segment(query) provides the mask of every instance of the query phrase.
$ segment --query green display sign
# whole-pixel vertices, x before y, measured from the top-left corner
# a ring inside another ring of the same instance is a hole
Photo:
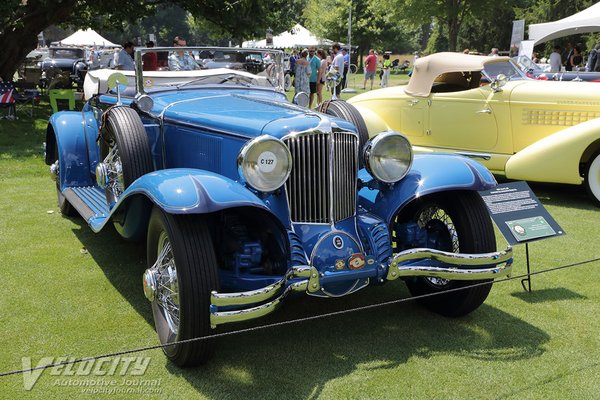
[[[537,217],[528,218],[505,222],[508,226],[517,241],[530,240],[549,236],[553,236],[557,233],[554,230],[542,216],[535,216]]]

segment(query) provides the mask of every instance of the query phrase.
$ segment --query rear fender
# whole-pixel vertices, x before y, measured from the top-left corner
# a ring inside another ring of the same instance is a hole
[[[369,138],[373,138],[375,136],[380,133],[391,129],[379,115],[375,112],[370,109],[365,107],[361,107],[360,104],[355,104],[351,104],[358,110],[366,124],[369,135]]]
[[[583,180],[580,169],[580,162],[585,161],[585,155],[591,155],[600,148],[600,117],[567,128],[544,138],[523,149],[509,159],[505,168],[506,177],[511,179],[570,184],[581,184]]]
[[[392,186],[380,185],[378,189],[370,189],[364,186],[359,193],[359,205],[367,210],[381,217],[389,224],[397,213],[401,209],[414,200],[435,193],[459,190],[478,191],[490,189],[497,185],[495,178],[484,166],[473,160],[461,156],[435,153],[433,154],[416,154],[413,163],[411,170],[405,178]],[[360,177],[367,185],[374,179],[365,170],[361,170]]]
[[[94,184],[94,180],[89,172],[89,161],[84,124],[84,120],[81,112],[71,111],[63,111],[53,114],[50,118],[47,129],[46,136],[46,154],[45,159],[46,163],[50,165],[56,161],[55,154],[55,149],[57,150],[61,161],[60,165],[61,177],[60,187],[63,189],[68,186],[89,186]]]

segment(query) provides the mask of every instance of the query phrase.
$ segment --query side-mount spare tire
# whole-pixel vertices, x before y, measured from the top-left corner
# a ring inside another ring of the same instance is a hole
[[[364,120],[358,110],[353,106],[345,101],[337,99],[339,100],[331,100],[325,101],[318,107],[318,111],[330,115],[340,118],[352,123],[357,128],[359,136],[359,161],[361,168],[364,164],[363,161],[362,150],[369,139],[368,129]]]
[[[144,175],[153,171],[153,163],[147,133],[139,116],[134,109],[127,107],[114,107],[106,111],[100,139],[100,162],[97,168],[97,175],[101,174],[108,204],[111,206],[118,202],[120,196],[135,180]],[[147,219],[151,210],[150,205],[141,204],[131,204],[121,212],[117,212],[113,217],[113,221],[118,232],[127,239],[141,239],[145,234],[145,228],[141,230],[139,221]],[[131,223],[127,223],[128,216]],[[139,201],[133,198],[133,202]]]

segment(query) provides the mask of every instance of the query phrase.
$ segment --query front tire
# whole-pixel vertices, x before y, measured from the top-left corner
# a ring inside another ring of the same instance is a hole
[[[586,187],[588,192],[594,199],[597,206],[600,206],[600,152],[597,152],[590,160],[588,163],[587,168],[585,179]]]
[[[107,111],[106,124],[100,139],[100,155],[108,171],[108,183],[105,189],[107,200],[110,205],[116,203],[123,191],[137,179],[153,170],[153,166],[147,134],[140,118],[136,111],[127,107],[116,107]]]
[[[156,331],[162,344],[207,336],[211,333],[209,308],[211,290],[219,290],[217,264],[212,240],[205,217],[196,215],[176,215],[168,214],[155,207],[152,212],[148,229],[147,252],[148,270],[155,270],[156,291],[152,305]],[[213,355],[215,346],[214,339],[196,341],[164,347],[163,351],[172,362],[181,367],[188,367],[204,363]]]
[[[483,201],[476,192],[456,191],[458,192],[447,192],[423,199],[413,206],[405,213],[394,221],[399,223],[414,222],[427,233],[429,247],[448,252],[475,253],[484,253],[496,251],[496,242],[492,223]],[[406,279],[406,285],[413,296],[439,293],[449,289],[460,288],[483,282],[491,282],[488,284],[423,298],[418,300],[422,305],[435,312],[448,317],[456,317],[465,315],[475,310],[485,301],[492,287],[492,280],[480,281],[455,281],[436,278],[418,277]],[[404,250],[401,243],[395,243],[397,248]],[[398,236],[394,235],[396,241]]]

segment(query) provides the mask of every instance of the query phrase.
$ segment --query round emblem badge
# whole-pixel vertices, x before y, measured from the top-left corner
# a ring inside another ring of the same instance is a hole
[[[344,246],[344,242],[341,236],[334,236],[333,239],[333,246],[338,250],[343,248]]]

